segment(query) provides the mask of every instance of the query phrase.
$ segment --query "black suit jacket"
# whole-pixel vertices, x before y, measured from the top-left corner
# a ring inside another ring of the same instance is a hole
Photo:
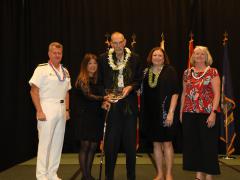
[[[130,85],[134,88],[133,89],[127,97],[121,100],[119,100],[123,103],[126,103],[130,105],[132,111],[136,113],[137,113],[137,97],[136,92],[140,87],[143,75],[143,64],[140,59],[138,55],[132,52],[127,65],[128,67],[123,70],[130,69],[130,73],[128,79],[124,79],[124,85],[125,87]],[[98,76],[99,81],[104,87],[104,89],[110,89],[114,87],[114,74],[118,72],[113,70],[108,63],[108,55],[109,54],[105,53],[99,56],[99,68],[98,70],[99,74],[99,78]]]

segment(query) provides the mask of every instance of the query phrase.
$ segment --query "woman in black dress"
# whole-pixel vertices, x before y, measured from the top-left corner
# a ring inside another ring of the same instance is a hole
[[[91,175],[91,169],[96,149],[98,142],[102,139],[103,122],[101,104],[104,99],[104,93],[101,87],[97,81],[97,70],[98,66],[97,61],[97,57],[93,54],[88,53],[84,57],[81,64],[80,72],[77,78],[75,85],[75,98],[76,103],[75,106],[76,110],[75,115],[75,131],[76,137],[80,142],[81,146],[79,154],[79,161],[82,171],[83,175],[82,180],[91,180],[95,179]]]
[[[142,89],[142,99],[143,121],[143,125],[144,131],[147,137],[153,144],[153,150],[156,164],[157,168],[157,174],[154,180],[173,180],[172,172],[173,158],[174,151],[173,153],[172,141],[173,131],[172,127],[175,109],[177,104],[178,94],[178,84],[176,72],[173,67],[169,65],[169,61],[167,56],[164,50],[159,47],[154,47],[150,52],[148,56],[147,62],[149,66],[145,69],[144,73],[144,77]],[[166,168],[166,172],[164,175],[163,168],[163,160],[165,160]]]

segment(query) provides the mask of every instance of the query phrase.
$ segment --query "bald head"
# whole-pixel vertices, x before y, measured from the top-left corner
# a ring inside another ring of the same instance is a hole
[[[111,41],[113,41],[113,39],[117,39],[115,38],[120,39],[124,40],[125,39],[123,34],[119,32],[116,32],[112,33],[111,37]]]
[[[111,39],[111,43],[110,43],[112,48],[114,48],[115,53],[119,55],[122,55],[124,52],[125,44],[126,46],[126,41],[123,34],[119,32],[114,32],[113,34],[112,32]]]

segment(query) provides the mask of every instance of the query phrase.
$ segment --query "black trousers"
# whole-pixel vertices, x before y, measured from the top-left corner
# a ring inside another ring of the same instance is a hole
[[[106,132],[105,139],[105,174],[107,180],[114,180],[114,171],[118,153],[121,143],[126,154],[126,158],[127,180],[136,180],[135,174],[136,158],[136,131],[137,113],[132,111],[130,107],[126,103],[128,102],[121,102],[121,101],[115,104],[112,104],[107,122]]]

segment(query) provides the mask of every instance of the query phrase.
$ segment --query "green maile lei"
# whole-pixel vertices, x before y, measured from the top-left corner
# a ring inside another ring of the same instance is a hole
[[[149,68],[148,72],[149,70],[148,77],[148,81],[149,87],[154,88],[157,86],[158,78],[163,68],[163,66],[161,66],[160,71],[157,73],[155,73],[155,76],[153,80],[153,72],[152,68],[153,67]]]

